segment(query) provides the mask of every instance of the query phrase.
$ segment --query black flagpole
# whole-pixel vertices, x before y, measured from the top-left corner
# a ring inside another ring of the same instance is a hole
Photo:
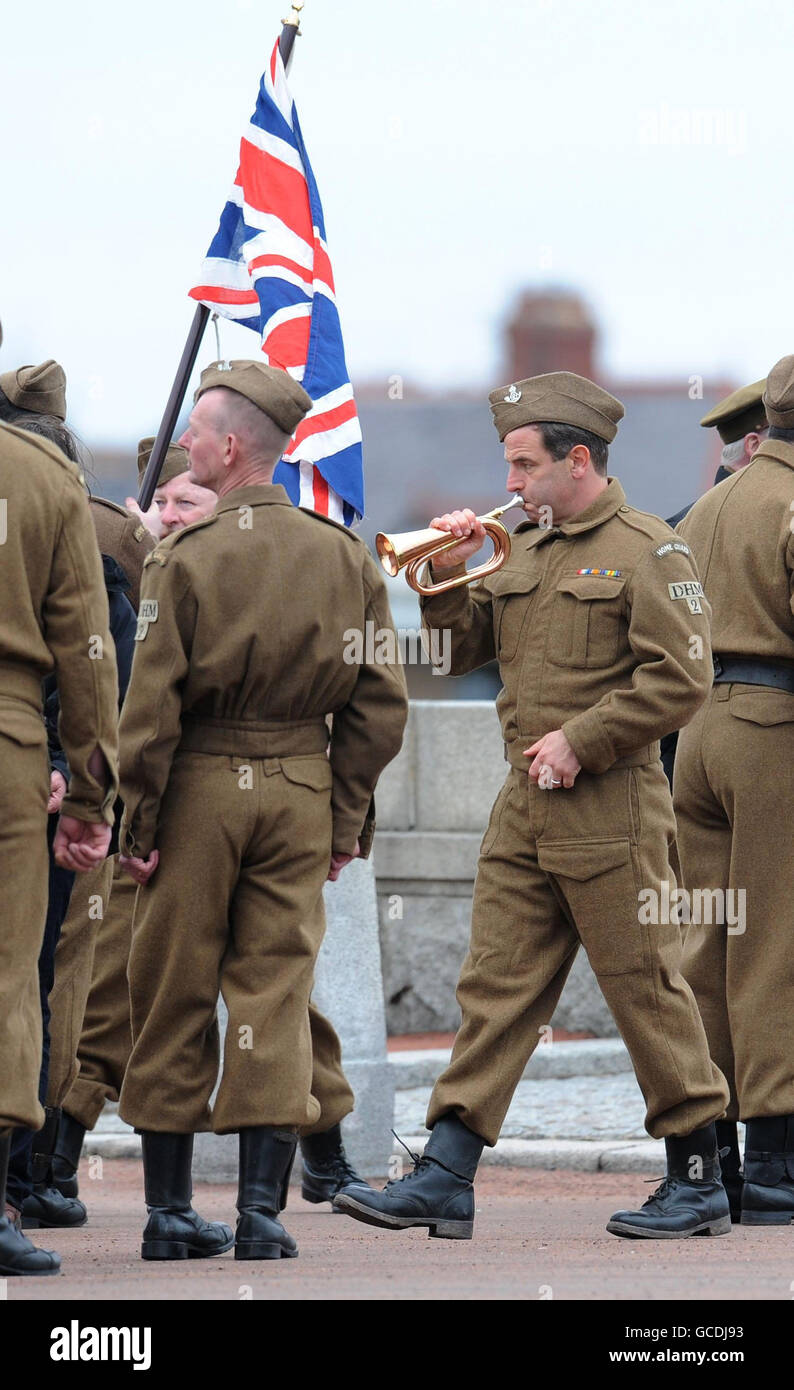
[[[138,499],[138,507],[145,513],[150,507],[167,450],[172,438],[196,359],[211,311],[206,305],[198,303],[174,381],[142,482]],[[303,7],[303,0],[295,0],[287,18],[283,23],[279,44],[280,55],[286,68],[289,64],[295,40],[300,31],[300,12]]]

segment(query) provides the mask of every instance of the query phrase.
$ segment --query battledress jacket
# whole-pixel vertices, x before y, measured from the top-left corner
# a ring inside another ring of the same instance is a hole
[[[509,763],[525,770],[531,761],[522,752],[546,733],[561,728],[584,770],[598,774],[625,760],[650,761],[657,757],[660,736],[687,723],[705,699],[712,682],[708,605],[690,549],[662,519],[628,506],[620,481],[613,479],[586,511],[548,530],[527,522],[513,532],[511,556],[502,568],[479,583],[422,599],[424,626],[451,631],[451,674],[463,674],[497,657],[504,686],[496,699]]]
[[[239,752],[245,753],[245,729],[283,727],[286,732],[333,716],[329,755],[332,772],[333,849],[353,854],[358,838],[365,856],[374,824],[368,814],[378,775],[400,748],[408,709],[406,687],[383,580],[365,544],[348,529],[292,505],[283,486],[270,484],[239,487],[221,498],[213,515],[162,541],[146,560],[131,681],[121,720],[123,822],[121,840],[123,852],[145,858],[156,845],[159,808],[186,720],[212,721],[239,727]],[[347,661],[351,632],[391,633],[392,642],[362,642],[362,661]]]
[[[699,499],[679,524],[679,533],[695,554],[713,608],[712,639],[714,652],[722,657],[794,662],[794,445],[774,439],[763,442],[748,465]],[[765,687],[757,687],[757,694],[763,703]]]
[[[54,672],[60,694],[60,741],[67,755],[71,776],[61,813],[86,821],[111,823],[117,787],[117,664],[108,625],[108,606],[101,561],[79,470],[52,443],[6,424],[0,425],[0,497],[4,503],[0,552],[0,732],[24,745],[44,741],[42,681]],[[87,766],[97,746],[103,754],[111,776],[106,786],[98,783]]]

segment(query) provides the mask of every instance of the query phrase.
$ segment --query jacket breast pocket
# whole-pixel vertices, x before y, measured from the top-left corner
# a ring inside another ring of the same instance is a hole
[[[492,596],[495,647],[498,660],[508,662],[515,658],[533,603],[533,595],[539,581],[539,576],[502,570],[487,583]]]
[[[615,578],[569,575],[558,581],[552,613],[547,652],[550,660],[558,665],[582,668],[610,667],[616,661],[626,628],[623,595],[626,578]]]

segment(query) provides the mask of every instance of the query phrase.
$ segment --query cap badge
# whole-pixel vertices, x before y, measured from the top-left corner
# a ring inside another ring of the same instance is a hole
[[[512,384],[503,398],[506,403],[515,404],[521,399],[521,390],[514,384]]]

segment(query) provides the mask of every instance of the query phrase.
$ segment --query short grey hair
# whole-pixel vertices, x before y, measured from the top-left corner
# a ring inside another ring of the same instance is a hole
[[[218,426],[237,436],[250,456],[260,458],[267,464],[279,462],[292,435],[285,432],[262,410],[253,402],[239,392],[226,387],[213,387],[209,393],[218,398],[220,407]]]

